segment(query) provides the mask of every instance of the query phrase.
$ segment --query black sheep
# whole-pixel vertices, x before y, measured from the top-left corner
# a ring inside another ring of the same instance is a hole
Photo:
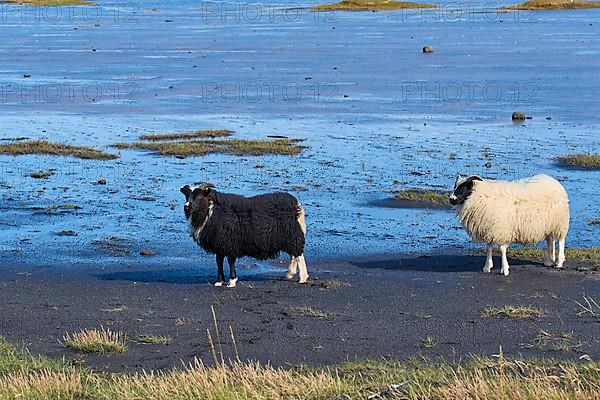
[[[180,190],[186,197],[184,212],[189,224],[190,234],[203,249],[216,255],[218,270],[216,286],[222,286],[224,279],[223,263],[226,256],[230,269],[230,279],[227,287],[235,287],[237,280],[235,262],[237,258],[248,256],[262,260],[276,258],[281,251],[288,253],[291,259],[286,278],[293,279],[299,266],[300,272],[299,283],[306,283],[308,278],[306,263],[303,255],[306,235],[305,214],[303,208],[295,197],[287,193],[273,193],[249,197],[232,194],[221,193],[213,189],[215,185],[204,183],[198,186],[185,185]]]

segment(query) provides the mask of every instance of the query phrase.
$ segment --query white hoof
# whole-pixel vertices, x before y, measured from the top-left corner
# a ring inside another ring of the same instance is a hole
[[[560,260],[556,266],[556,268],[563,268],[565,260],[562,260],[561,262]]]
[[[493,266],[485,265],[483,268],[483,272],[486,273],[491,273],[492,267]]]
[[[230,279],[227,285],[228,288],[235,288],[236,286],[236,284],[238,280],[238,278],[234,278],[236,279]]]
[[[220,282],[215,282],[214,285],[216,287],[222,287],[224,282],[222,281],[218,281]]]
[[[307,275],[303,277],[300,277],[299,282],[300,284],[304,284],[307,283],[309,276]]]
[[[289,273],[289,271],[286,275],[286,279],[290,280],[294,278],[295,274]]]
[[[504,276],[509,276],[509,270],[507,267],[506,269],[502,269],[501,272]]]

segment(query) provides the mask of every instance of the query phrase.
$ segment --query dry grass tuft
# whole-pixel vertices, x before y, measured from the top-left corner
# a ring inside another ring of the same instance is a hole
[[[124,353],[127,349],[126,343],[127,337],[121,332],[114,332],[107,328],[108,329],[101,327],[101,329],[87,329],[71,334],[66,334],[63,338],[65,345],[79,351],[102,354],[107,353]]]
[[[344,0],[337,3],[331,4],[326,4],[314,6],[310,9],[314,11],[333,11],[337,10],[346,11],[379,11],[403,9],[416,8],[437,8],[436,4],[386,0]]]
[[[501,317],[513,319],[540,318],[547,313],[542,309],[530,306],[516,306],[506,305],[499,308],[493,307],[488,307],[482,312],[481,317]]]
[[[0,144],[0,154],[6,154],[16,156],[30,154],[39,154],[61,156],[70,156],[83,159],[100,159],[105,160],[118,158],[117,155],[106,153],[90,147],[82,146],[77,146],[59,143],[53,143],[41,140],[39,141],[22,141],[5,144]]]
[[[226,137],[230,136],[235,132],[230,130],[221,129],[219,130],[200,130],[188,133],[160,134],[141,135],[139,139],[143,141],[157,141],[180,140],[186,140],[200,138],[207,138]]]
[[[320,319],[327,319],[335,316],[335,313],[329,312],[325,312],[314,308],[310,306],[299,306],[301,307],[296,307],[292,308],[292,311],[300,314]]]
[[[576,314],[579,316],[586,315],[588,314],[595,318],[600,318],[600,305],[593,297],[583,296],[583,303],[577,302],[576,303],[582,310]]]
[[[299,140],[289,139],[261,140],[255,140],[229,139],[227,140],[176,141],[170,142],[148,142],[118,143],[113,146],[120,149],[142,149],[151,150],[158,154],[168,156],[186,157],[193,156],[203,156],[212,153],[221,153],[239,155],[249,155],[256,156],[269,154],[286,155],[298,155],[305,147],[298,144]]]
[[[438,208],[449,208],[450,204],[448,198],[448,194],[443,192],[424,189],[409,189],[405,190],[401,190],[394,195],[394,199],[415,207]]]
[[[558,162],[563,166],[572,167],[582,168],[587,169],[600,169],[600,155],[584,154],[576,154],[574,155],[568,155],[557,157]],[[600,2],[598,2],[599,6],[600,8]]]
[[[504,9],[511,10],[558,10],[579,9],[600,8],[600,2],[596,1],[570,0],[531,0],[520,4],[503,7]]]

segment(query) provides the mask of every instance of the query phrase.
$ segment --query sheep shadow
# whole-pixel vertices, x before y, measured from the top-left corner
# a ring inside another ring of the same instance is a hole
[[[145,283],[189,284],[210,284],[214,283],[216,276],[216,270],[214,274],[198,274],[198,271],[182,269],[169,269],[157,271],[123,271],[93,274],[97,279],[107,281],[127,281]],[[244,281],[248,281],[255,282],[276,280],[280,278],[273,275],[255,274],[241,275],[238,273],[239,278]]]
[[[403,271],[434,272],[448,273],[465,272],[480,272],[485,262],[486,257],[481,255],[455,255],[439,254],[441,255],[404,257],[381,260],[353,261],[349,263],[359,268],[372,269],[381,269]],[[537,264],[533,262],[509,257],[510,266],[528,265]],[[494,256],[494,261],[495,269],[500,269],[501,263],[500,256]]]

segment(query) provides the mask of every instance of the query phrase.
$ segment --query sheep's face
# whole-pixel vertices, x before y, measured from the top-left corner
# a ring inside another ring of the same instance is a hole
[[[184,212],[187,220],[189,220],[192,215],[199,221],[204,221],[207,217],[210,209],[210,205],[214,202],[214,193],[212,189],[214,185],[206,183],[192,188],[189,184],[179,188],[186,198],[186,201],[184,205]]]
[[[453,205],[460,205],[464,203],[471,195],[476,181],[484,181],[480,176],[474,175],[464,178],[459,175],[456,180],[454,190],[452,194],[449,198],[450,203]]]

